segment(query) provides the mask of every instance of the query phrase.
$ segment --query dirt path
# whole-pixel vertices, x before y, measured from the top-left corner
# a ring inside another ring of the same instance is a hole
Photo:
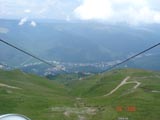
[[[160,91],[154,90],[153,90],[150,92],[156,93],[160,93]]]
[[[136,85],[134,87],[135,90],[141,83],[137,81],[135,81],[127,82],[128,79],[130,79],[130,76],[127,76],[119,85],[107,94],[103,96],[108,96],[112,94],[117,91],[120,87],[126,84],[129,84],[136,83]]]
[[[22,89],[14,86],[12,86],[5,84],[0,83],[0,87],[5,87],[13,89]]]

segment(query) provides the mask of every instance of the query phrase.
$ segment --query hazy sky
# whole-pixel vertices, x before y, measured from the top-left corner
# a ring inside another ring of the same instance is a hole
[[[94,20],[106,22],[116,23],[121,22],[131,24],[139,24],[143,23],[147,24],[154,23],[160,23],[160,0],[31,0],[33,1],[25,0],[0,0],[0,18],[14,18],[23,19],[23,20],[40,18],[47,19],[56,19],[75,20],[75,19],[82,20]],[[35,25],[33,20],[31,25]]]

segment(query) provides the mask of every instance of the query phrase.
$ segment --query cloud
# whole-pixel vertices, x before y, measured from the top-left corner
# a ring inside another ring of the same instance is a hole
[[[22,17],[27,16],[28,18],[41,19],[55,19],[72,20],[76,19],[87,20],[95,20],[102,21],[100,20],[110,23],[124,23],[136,25],[144,23],[144,24],[159,23],[160,23],[160,0],[36,0],[32,1],[24,0],[0,0],[0,18],[18,19]],[[23,21],[18,24],[22,25],[26,22],[24,21]]]
[[[31,13],[31,10],[29,9],[24,10],[25,13]]]
[[[111,17],[112,13],[111,3],[109,1],[105,0],[84,0],[82,4],[83,5],[81,5],[74,10],[74,11],[80,18],[85,20],[94,19],[107,19]]]
[[[25,24],[28,20],[28,19],[29,18],[25,17],[23,18],[22,18],[18,24],[19,25],[21,26]],[[37,23],[36,22],[32,20],[29,25],[33,27],[36,27],[37,25]]]
[[[28,19],[25,17],[23,18],[22,18],[18,24],[19,25],[21,26],[26,23]]]
[[[71,22],[71,20],[70,16],[66,16],[66,19],[65,20],[69,22],[70,20]]]
[[[66,19],[66,16],[72,16],[73,12],[73,11],[79,4],[79,0],[34,0],[30,1],[26,0],[0,0],[0,18],[15,19],[20,18],[27,15],[29,18],[40,19]]]
[[[37,25],[38,24],[34,21],[31,21],[30,25],[33,27],[36,27]]]
[[[74,15],[75,14],[77,18],[84,20],[102,20],[108,22],[116,23],[121,22],[129,24],[137,25],[143,23],[143,24],[160,23],[160,10],[154,9],[154,6],[151,6],[149,2],[150,1],[142,0],[83,0],[82,4],[77,7],[74,11]]]

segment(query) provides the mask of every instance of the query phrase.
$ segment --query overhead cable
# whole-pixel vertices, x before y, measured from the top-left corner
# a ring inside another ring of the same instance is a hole
[[[23,52],[23,53],[32,57],[50,66],[54,67],[56,66],[52,64],[45,60],[43,60],[43,59],[36,56],[20,48],[19,48],[16,46],[12,44],[1,39],[0,38],[0,42],[1,42],[9,46],[18,50],[19,51]]]
[[[160,43],[158,43],[154,45],[136,54],[118,63],[114,65],[113,65],[107,69],[101,72],[101,73],[109,71],[113,69],[114,68],[115,68],[120,65],[127,62],[136,57],[148,51],[149,51],[154,48],[160,45]]]

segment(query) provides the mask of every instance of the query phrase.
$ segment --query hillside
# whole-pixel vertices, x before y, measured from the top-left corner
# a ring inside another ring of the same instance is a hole
[[[13,113],[18,113],[23,114],[27,116],[33,120],[56,119],[63,119],[63,115],[61,118],[61,114],[55,113],[57,114],[51,115],[54,114],[50,112],[50,109],[55,106],[71,106],[73,105],[72,101],[73,103],[72,97],[68,97],[67,90],[64,86],[57,83],[53,81],[49,81],[49,80],[35,75],[27,74],[23,73],[18,70],[12,71],[4,71],[0,70],[0,114]]]
[[[25,72],[32,73],[45,76],[49,74],[56,75],[63,72],[57,67],[60,67],[67,72],[72,73],[78,72],[93,73],[98,73],[105,70],[110,66],[115,64],[155,44],[159,43],[159,36],[160,25],[154,24],[138,26],[130,26],[123,24],[118,25],[95,22],[91,22],[74,21],[70,22],[64,21],[46,21],[36,20],[37,26],[33,27],[29,26],[30,20],[20,27],[19,20],[14,20],[0,19],[0,38],[36,56],[41,58],[54,64],[57,68],[51,68],[43,64],[39,61],[33,58],[26,55],[19,51],[4,44],[5,43],[0,42],[0,49],[4,50],[0,52],[0,66],[5,67],[7,66],[7,69],[15,68],[16,69],[20,69]],[[142,69],[155,70],[160,70],[160,58],[159,47],[158,47],[144,54],[139,56],[128,63],[121,67],[125,67]]]
[[[26,23],[25,25],[21,26],[18,25],[19,21],[17,20],[8,20],[0,19],[0,28],[6,29],[8,31],[5,33],[0,31],[0,38],[5,40],[38,56],[46,59],[47,60],[54,60],[64,62],[78,63],[80,62],[84,63],[89,62],[89,63],[96,62],[109,61],[118,60],[131,55],[140,51],[158,42],[159,42],[159,35],[160,25],[153,25],[137,27],[132,27],[124,25],[112,25],[94,22],[93,23],[76,21],[72,22],[61,21],[45,22],[37,21],[37,26],[33,28]],[[25,55],[3,44],[0,44],[0,48],[3,49],[3,52],[0,52],[1,57],[0,62],[4,62],[7,64],[17,66],[24,63],[24,62],[29,63],[35,60],[29,58]],[[150,52],[152,54],[158,53],[159,56],[158,48]],[[36,49],[34,48],[36,44]],[[12,58],[12,61],[9,59]]]
[[[125,120],[160,120],[159,114],[160,98],[160,73],[156,72],[134,69],[121,69],[119,70],[114,70],[106,73],[87,76],[80,79],[74,75],[73,77],[68,75],[65,78],[65,75],[61,75],[53,78],[55,80],[49,80],[45,78],[34,75],[23,73],[17,70],[11,71],[4,71],[0,70],[0,114],[11,113],[18,113],[23,114],[27,116],[33,120],[54,120],[52,119],[61,120]],[[65,83],[64,85],[61,83]],[[68,79],[71,78],[71,80]]]
[[[70,93],[74,96],[78,97],[85,107],[86,106],[92,106],[100,109],[99,113],[95,115],[92,119],[93,120],[115,120],[119,119],[138,120],[156,120],[160,119],[159,114],[160,108],[159,110],[160,102],[160,74],[159,72],[155,72],[135,69],[121,69],[119,70],[113,70],[113,71],[101,74],[95,75],[81,79],[69,82],[68,81],[67,87],[68,85],[72,89]],[[131,111],[130,112],[129,107],[137,109],[135,111]],[[122,107],[122,111],[117,111],[118,107]]]

